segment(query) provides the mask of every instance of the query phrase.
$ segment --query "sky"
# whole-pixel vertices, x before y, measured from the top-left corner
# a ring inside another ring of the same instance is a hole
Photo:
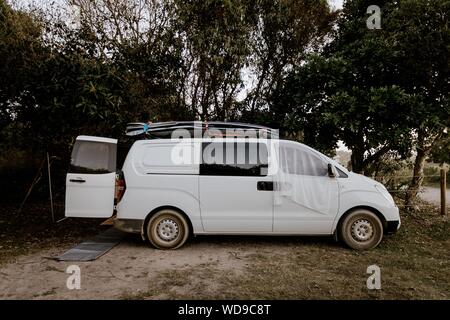
[[[343,5],[343,1],[345,0],[328,0],[328,1],[333,8],[337,9],[341,9]]]

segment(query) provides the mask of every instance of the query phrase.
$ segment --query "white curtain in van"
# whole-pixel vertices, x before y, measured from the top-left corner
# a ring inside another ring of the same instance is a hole
[[[302,145],[291,146],[283,145],[278,146],[278,162],[279,166],[275,178],[275,205],[281,205],[285,201],[292,201],[306,209],[325,214],[329,212],[331,190],[329,190],[332,186],[329,182],[327,164],[314,150]]]

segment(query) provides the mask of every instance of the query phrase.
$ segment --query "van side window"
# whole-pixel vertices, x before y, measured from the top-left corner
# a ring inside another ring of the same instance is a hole
[[[72,153],[70,173],[78,173],[99,174],[115,172],[116,170],[116,144],[88,141],[76,140]]]
[[[267,147],[264,143],[232,142],[204,142],[202,145],[202,162],[200,165],[200,175],[229,176],[267,176],[268,154]]]
[[[280,160],[282,171],[286,173],[299,175],[314,176],[324,176],[328,175],[327,164],[318,156],[312,152],[306,149],[303,150],[294,148],[282,147],[280,150]]]

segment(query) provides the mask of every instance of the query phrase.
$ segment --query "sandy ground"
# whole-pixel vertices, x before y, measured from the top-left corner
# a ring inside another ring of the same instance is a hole
[[[187,267],[201,267],[207,265],[214,265],[215,269],[237,273],[241,272],[245,264],[243,260],[237,259],[239,249],[235,245],[217,250],[217,244],[206,242],[204,237],[199,237],[200,241],[193,240],[180,250],[170,251],[155,250],[141,241],[139,237],[127,236],[121,243],[106,254],[95,261],[89,262],[60,262],[49,259],[63,253],[62,249],[53,249],[25,256],[20,257],[13,262],[0,268],[0,299],[110,299],[136,295],[142,292],[147,292],[149,287],[149,281],[157,276],[159,272],[176,269],[177,270]],[[67,290],[66,281],[69,276],[66,272],[67,267],[74,264],[80,266],[81,276],[81,290]],[[246,250],[246,254],[255,251],[250,248]]]
[[[172,251],[155,250],[142,241],[139,236],[129,235],[117,246],[94,262],[58,262],[49,258],[59,256],[74,244],[58,244],[14,257],[0,265],[0,299],[450,299],[450,241],[449,234],[450,222],[447,218],[436,215],[404,217],[399,233],[386,237],[376,250],[361,252],[348,249],[328,238],[308,237],[282,237],[204,236],[191,239],[182,248]],[[381,268],[382,290],[367,290],[367,267],[375,264]],[[66,272],[67,267],[74,264],[79,265],[81,272],[81,290],[69,290],[66,285],[69,276]]]

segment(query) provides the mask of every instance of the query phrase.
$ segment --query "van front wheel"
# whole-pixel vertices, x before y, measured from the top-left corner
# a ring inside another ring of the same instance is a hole
[[[183,215],[176,211],[171,209],[163,209],[153,215],[148,222],[146,230],[147,234],[147,237],[153,246],[159,249],[176,249],[182,246],[187,240],[189,233],[189,229],[188,224]]]
[[[383,227],[381,221],[373,212],[363,209],[359,209],[352,212],[346,216],[340,225],[339,231],[340,239],[342,240],[350,247],[357,250],[366,250],[374,248],[381,242],[383,235]]]

